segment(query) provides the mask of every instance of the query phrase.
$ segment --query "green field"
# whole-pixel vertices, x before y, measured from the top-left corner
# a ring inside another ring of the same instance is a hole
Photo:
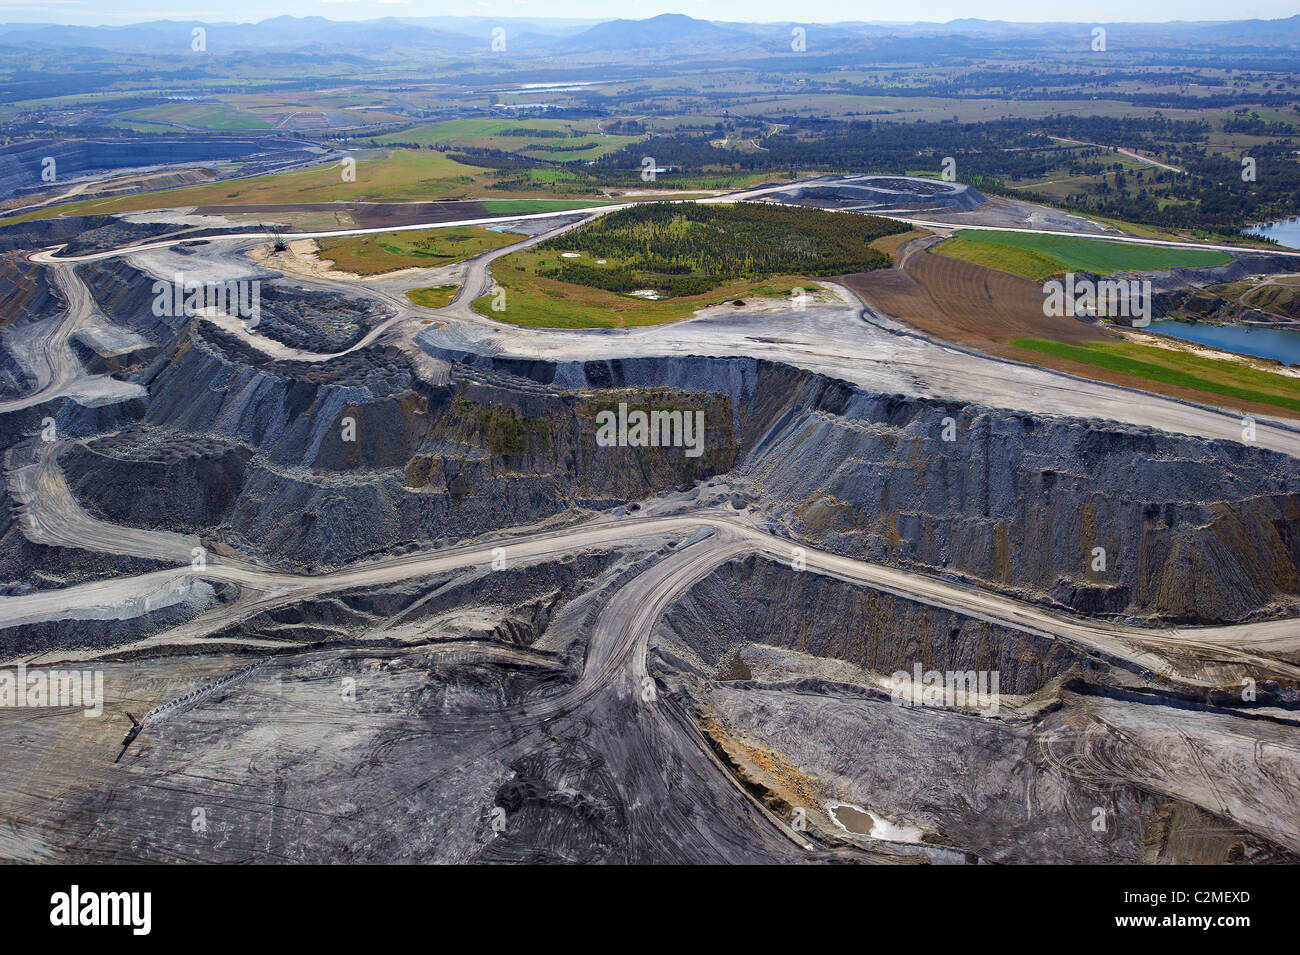
[[[936,247],[935,252],[989,268],[1020,275],[1038,281],[1066,272],[1079,271],[1102,274],[1120,271],[1147,271],[1178,267],[1200,267],[1226,264],[1232,260],[1230,254],[1212,250],[1170,248],[1054,235],[993,231],[962,230]]]
[[[614,200],[567,200],[521,199],[499,200],[484,200],[482,204],[488,215],[498,216],[561,211],[613,204]]]
[[[317,240],[321,257],[333,261],[336,269],[361,275],[374,275],[411,267],[428,268],[454,263],[487,251],[520,241],[520,236],[473,226],[439,229],[393,232],[367,235],[324,238]]]
[[[441,285],[410,289],[405,292],[406,296],[415,304],[422,307],[434,309],[445,307],[452,301],[459,286],[455,285]]]
[[[119,197],[75,202],[54,206],[5,220],[6,224],[40,218],[135,211],[186,206],[306,203],[341,201],[427,201],[470,198],[478,177],[490,176],[490,171],[457,163],[439,152],[396,150],[389,154],[377,151],[374,155],[358,157],[354,182],[344,181],[340,164],[330,164],[297,171]]]
[[[1098,341],[1076,346],[1034,338],[1021,338],[1010,342],[1014,346],[1079,362],[1140,378],[1198,390],[1213,395],[1266,404],[1300,413],[1300,379],[1271,373],[1232,362],[1213,359],[1176,350],[1127,342]]]
[[[812,290],[816,285],[807,278],[784,276],[771,277],[761,282],[738,281],[701,294],[654,301],[641,299],[600,289],[574,285],[536,275],[511,263],[512,255],[492,263],[492,274],[498,286],[505,290],[504,310],[495,311],[496,296],[490,293],[475,301],[472,305],[477,312],[492,319],[521,326],[559,328],[610,328],[662,324],[688,318],[698,309],[725,302],[757,297],[788,296],[796,286]]]
[[[595,159],[638,141],[643,137],[601,134],[595,121],[590,120],[578,122],[550,119],[511,120],[507,119],[470,118],[420,125],[374,138],[372,142],[381,145],[416,143],[422,146],[444,146],[501,150],[545,161],[572,162]]]
[[[270,129],[272,124],[259,117],[233,108],[223,103],[205,102],[178,102],[132,110],[122,113],[120,118],[127,120],[156,121],[216,130]]]

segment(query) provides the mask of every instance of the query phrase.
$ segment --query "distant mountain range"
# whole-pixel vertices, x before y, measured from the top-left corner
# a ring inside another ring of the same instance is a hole
[[[506,50],[526,55],[583,56],[657,50],[687,58],[716,54],[735,59],[758,52],[791,53],[792,29],[801,26],[806,30],[808,52],[829,52],[872,47],[890,39],[960,44],[975,38],[991,38],[1002,42],[1075,43],[1089,36],[1095,23],[1023,23],[970,19],[955,20],[944,24],[851,22],[825,24],[713,22],[678,14],[666,14],[643,20],[618,19],[609,21],[473,17],[388,18],[341,22],[317,16],[301,18],[282,16],[251,24],[192,21],[153,21],[123,26],[71,26],[26,23],[0,24],[0,47],[35,49],[95,49],[148,54],[190,48],[193,29],[204,29],[207,53],[270,53],[375,55],[407,52],[470,55],[491,53],[494,30],[503,30]],[[1262,49],[1283,50],[1300,48],[1300,17],[1277,20],[1106,24],[1112,48],[1249,45]]]

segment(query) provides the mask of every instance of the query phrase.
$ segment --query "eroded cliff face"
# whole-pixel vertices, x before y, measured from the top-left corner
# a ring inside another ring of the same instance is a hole
[[[740,460],[728,477],[748,484],[753,499],[793,536],[836,552],[902,567],[941,573],[1078,612],[1164,622],[1227,622],[1294,607],[1300,596],[1300,469],[1295,459],[1246,445],[1166,434],[1116,423],[1042,416],[901,396],[870,394],[846,383],[768,362],[690,357],[562,364],[501,361],[492,365],[555,387],[664,383],[726,396],[734,406],[741,442]],[[479,367],[490,359],[464,357]]]
[[[190,533],[220,524],[226,517],[244,482],[245,468],[253,453],[244,446],[207,437],[131,428],[113,435],[71,445],[59,460],[70,487],[88,511],[110,522],[130,526]]]
[[[960,579],[1077,612],[1147,622],[1216,623],[1279,613],[1300,605],[1300,462],[1247,445],[1166,434],[1108,422],[1051,417],[863,391],[844,382],[764,361],[693,356],[557,363],[500,358],[431,348],[419,360],[392,346],[375,345],[318,363],[277,360],[202,320],[153,316],[151,277],[120,262],[80,267],[106,314],[161,349],[137,351],[121,373],[146,387],[149,398],[89,410],[66,403],[58,413],[60,435],[97,441],[64,457],[79,499],[108,518],[141,526],[179,525],[284,567],[338,565],[402,545],[448,542],[581,509],[602,511],[724,473],[775,529],[827,550]],[[596,440],[597,414],[618,405],[704,414],[705,438],[698,458],[676,448],[603,447]],[[264,322],[288,344],[300,339],[305,322],[330,324],[338,344],[352,342],[386,315],[370,306],[349,311],[332,298],[269,284]],[[189,479],[171,481],[138,449],[185,445]],[[166,494],[144,490],[163,481]],[[200,434],[217,444],[193,445]]]
[[[26,321],[58,311],[63,305],[54,288],[45,269],[28,261],[22,253],[0,254],[0,326]]]
[[[732,468],[738,448],[733,410],[726,397],[659,388],[602,389],[581,394],[540,389],[502,375],[482,380],[456,375],[441,386],[418,380],[400,352],[370,347],[320,365],[274,361],[209,325],[187,328],[139,377],[151,396],[137,421],[64,454],[63,462],[80,501],[109,520],[135,526],[191,529],[273,562],[294,566],[340,565],[405,544],[447,542],[552,516],[574,507],[607,509]],[[688,457],[683,447],[602,447],[596,442],[597,414],[618,404],[704,416],[701,454]],[[76,419],[68,425],[72,433],[91,433],[95,429]]]
[[[752,556],[730,561],[676,602],[665,616],[660,632],[672,637],[672,645],[708,679],[727,680],[748,679],[753,670],[745,658],[754,644],[853,666],[864,686],[902,670],[910,673],[919,661],[924,669],[999,672],[1001,693],[1020,695],[1036,693],[1051,679],[1086,671],[1094,664],[1086,655],[1054,641],[816,573],[803,573],[766,558]]]
[[[756,393],[745,428],[747,453],[735,476],[748,478],[792,533],[833,550],[896,565],[943,572],[1087,613],[1159,618],[1173,622],[1238,621],[1267,608],[1294,605],[1300,592],[1300,469],[1293,458],[1245,445],[1172,435],[1106,422],[1038,416],[892,396],[867,395],[844,384],[774,369]]]

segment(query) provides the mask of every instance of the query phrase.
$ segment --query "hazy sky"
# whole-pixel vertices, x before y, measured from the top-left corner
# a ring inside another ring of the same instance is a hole
[[[1211,20],[1288,17],[1300,12],[1300,0],[1247,0],[1227,5],[1221,0],[1094,0],[1074,8],[1032,0],[911,0],[903,5],[868,3],[855,0],[687,0],[458,0],[194,0],[0,0],[0,22],[27,21],[78,24],[117,24],[159,19],[254,22],[282,14],[297,16],[318,15],[338,20],[399,16],[459,15],[599,18],[641,18],[671,11],[714,20],[827,22],[841,20],[910,20],[945,21],[964,17],[1018,21],[1067,20],[1098,23],[1128,21]]]

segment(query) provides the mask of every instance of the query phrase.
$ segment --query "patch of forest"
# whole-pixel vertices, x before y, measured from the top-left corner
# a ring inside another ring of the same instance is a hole
[[[870,245],[875,239],[908,231],[907,224],[872,216],[838,214],[810,208],[744,204],[718,205],[655,202],[616,211],[584,227],[537,245],[538,252],[576,252],[584,254],[583,261],[563,261],[557,266],[537,270],[544,277],[614,292],[654,289],[667,296],[696,295],[738,279],[757,279],[775,275],[834,275],[886,267],[892,259]],[[604,259],[606,266],[589,264]]]
[[[780,131],[759,139],[760,150],[743,153],[712,145],[709,135],[664,134],[601,158],[592,169],[601,175],[634,181],[643,155],[680,170],[682,178],[728,173],[789,174],[796,170],[853,173],[902,173],[912,170],[939,170],[945,157],[955,157],[957,178],[980,189],[1159,227],[1197,229],[1232,235],[1240,226],[1300,214],[1300,164],[1293,159],[1300,135],[1252,145],[1248,152],[1259,168],[1254,178],[1244,177],[1239,157],[1212,153],[1208,146],[1211,125],[1203,121],[1093,116],[1056,116],[1043,119],[1011,119],[978,123],[904,123],[881,121],[824,121],[782,116]],[[1066,147],[1052,136],[1137,150],[1187,171],[1180,173],[1153,169],[1086,186],[1064,199],[1010,187],[1009,183],[1060,173],[1074,175],[1118,171],[1121,155],[1063,158]],[[1255,116],[1238,115],[1230,121],[1271,132],[1277,124],[1256,125]]]

